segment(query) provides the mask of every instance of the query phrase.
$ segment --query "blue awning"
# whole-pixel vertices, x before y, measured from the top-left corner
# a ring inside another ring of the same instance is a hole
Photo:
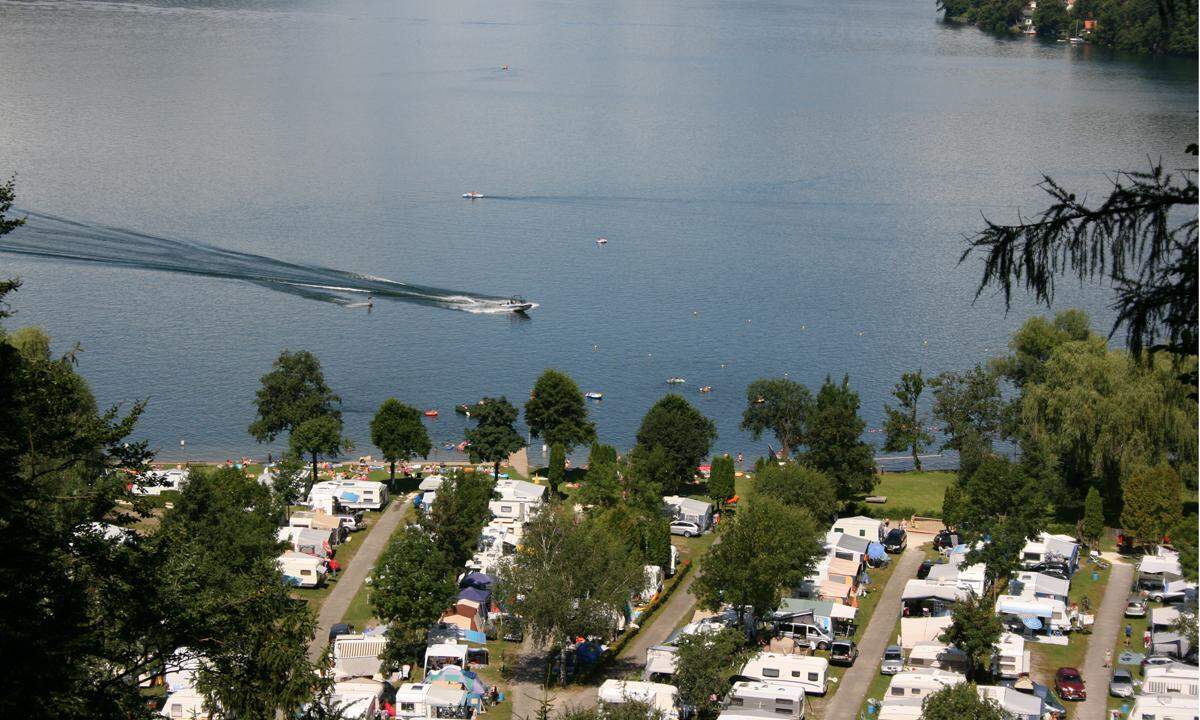
[[[887,554],[885,548],[880,543],[874,542],[870,542],[867,548],[867,554],[870,559],[876,560],[886,558]]]
[[[1023,624],[1030,630],[1040,630],[1043,626],[1042,622],[1039,618],[1033,617],[1022,617],[1021,619]]]

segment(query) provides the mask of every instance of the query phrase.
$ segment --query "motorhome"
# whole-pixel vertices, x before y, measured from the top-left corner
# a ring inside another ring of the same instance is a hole
[[[339,709],[342,718],[349,720],[374,720],[378,717],[383,689],[383,682],[364,678],[335,682],[332,688],[332,704]]]
[[[315,483],[309,493],[308,504],[315,509],[319,507],[327,509],[330,500],[336,501],[336,505],[344,508],[378,510],[388,501],[388,492],[385,483],[363,480],[331,480]]]
[[[742,681],[734,683],[722,703],[718,720],[747,720],[761,718],[803,720],[806,714],[806,694],[803,688],[793,684]]]
[[[742,669],[740,674],[746,677],[766,682],[783,682],[799,685],[809,694],[824,695],[827,690],[829,663],[827,659],[822,657],[807,656],[762,652],[750,659]]]
[[[633,681],[625,681],[608,679],[599,687],[598,699],[601,704],[616,705],[631,701],[636,701],[645,703],[662,713],[663,717],[669,720],[679,720],[678,691],[674,686],[660,683]]]
[[[497,481],[494,490],[495,498],[489,502],[489,509],[495,517],[525,522],[533,518],[543,505],[547,494],[547,486],[519,480],[506,479]]]
[[[308,588],[321,587],[326,581],[326,569],[324,561],[315,556],[290,550],[284,552],[277,560],[277,564],[286,582],[297,587]]]
[[[917,670],[924,669],[938,669],[964,673],[968,670],[970,663],[968,657],[960,650],[941,642],[931,641],[917,642],[911,650],[906,664],[909,669]]]

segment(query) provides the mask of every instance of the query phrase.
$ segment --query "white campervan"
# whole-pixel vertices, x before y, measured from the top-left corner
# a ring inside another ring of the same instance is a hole
[[[669,720],[677,720],[679,716],[678,705],[678,690],[674,686],[660,683],[633,681],[625,681],[608,679],[600,687],[598,693],[599,703],[615,705],[631,701],[644,702],[660,712]]]
[[[829,664],[827,658],[764,652],[758,654],[745,664],[740,674],[745,677],[772,683],[780,682],[800,685],[808,694],[825,695],[827,687]]]
[[[742,681],[734,684],[724,700],[718,720],[748,720],[760,718],[801,720],[805,719],[806,703],[804,689],[796,684],[782,683],[750,682]]]

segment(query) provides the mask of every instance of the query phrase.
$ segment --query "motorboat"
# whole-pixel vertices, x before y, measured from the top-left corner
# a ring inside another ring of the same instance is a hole
[[[423,412],[425,417],[434,418],[438,417],[439,413],[436,409],[430,409]]]
[[[477,192],[468,192],[462,194],[462,198],[467,199],[480,199],[485,197],[484,194]]]
[[[1084,38],[1076,36],[1069,38],[1069,43],[1075,45],[1084,43]]]
[[[594,391],[590,391],[585,394],[585,398],[593,400],[600,400],[603,398],[603,394],[600,392]]]
[[[606,238],[600,237],[601,238],[597,238],[596,243],[598,245],[605,245],[609,242]]]
[[[514,313],[523,314],[535,307],[534,303],[530,302],[519,296],[512,296],[503,304],[503,309]]]
[[[668,378],[666,382],[669,384],[682,384],[686,382],[686,378],[675,376],[673,376]]]

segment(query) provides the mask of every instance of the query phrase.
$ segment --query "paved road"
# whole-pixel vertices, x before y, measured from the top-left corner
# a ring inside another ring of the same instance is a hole
[[[1079,720],[1102,720],[1106,717],[1108,681],[1112,669],[1104,667],[1105,651],[1113,648],[1123,623],[1124,609],[1133,577],[1134,567],[1120,560],[1114,561],[1101,604],[1095,620],[1089,642],[1082,672],[1088,694],[1087,700],[1076,708],[1075,717]],[[1086,565],[1080,572],[1088,572]]]
[[[859,644],[859,657],[843,676],[832,699],[827,705],[823,716],[825,720],[855,720],[870,685],[877,673],[884,649],[893,641],[892,631],[899,616],[901,597],[905,583],[915,576],[924,555],[921,545],[912,545],[896,560],[898,564],[883,592]]]
[[[411,505],[411,497],[399,496],[393,499],[377,522],[370,529],[363,543],[326,598],[320,609],[316,634],[309,646],[309,658],[314,661],[318,660],[328,644],[328,635],[330,627],[341,620],[354,597],[369,575],[395,529],[406,515],[406,511]]]

